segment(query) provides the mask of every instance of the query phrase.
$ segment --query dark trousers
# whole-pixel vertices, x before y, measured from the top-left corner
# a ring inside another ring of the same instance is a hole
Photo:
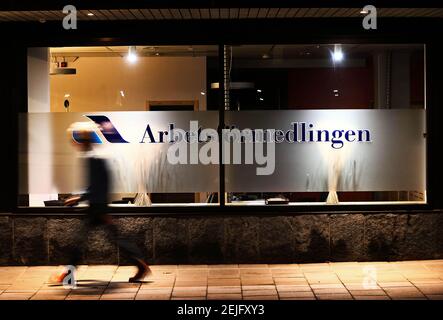
[[[110,241],[117,244],[119,251],[135,265],[139,267],[140,263],[139,260],[143,260],[143,256],[140,250],[134,241],[133,241],[119,237],[117,226],[112,221],[111,216],[107,214],[107,206],[103,205],[91,205],[86,212],[86,218],[84,219],[80,230],[76,236],[76,240],[70,253],[69,264],[75,266],[79,264],[81,260],[83,251],[87,244],[88,236],[91,231],[99,227],[104,227],[108,232],[106,233]]]

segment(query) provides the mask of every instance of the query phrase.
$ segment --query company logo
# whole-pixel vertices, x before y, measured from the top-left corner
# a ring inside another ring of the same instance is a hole
[[[128,143],[120,134],[110,120],[106,116],[100,115],[84,115],[96,124],[96,128],[97,129],[93,131],[91,136],[89,137],[92,143],[99,144],[103,143],[102,139],[97,131],[98,130],[106,141],[110,143]],[[78,143],[84,143],[83,138],[81,133],[81,129],[76,129],[78,130],[73,130],[72,135],[73,140]]]

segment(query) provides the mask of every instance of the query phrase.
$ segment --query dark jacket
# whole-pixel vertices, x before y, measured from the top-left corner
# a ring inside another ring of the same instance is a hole
[[[91,207],[92,205],[105,206],[108,204],[109,200],[110,185],[111,185],[109,170],[105,159],[90,157],[86,158],[87,164],[87,168],[88,177],[87,175],[88,187],[86,193],[82,195],[81,200],[88,200]]]

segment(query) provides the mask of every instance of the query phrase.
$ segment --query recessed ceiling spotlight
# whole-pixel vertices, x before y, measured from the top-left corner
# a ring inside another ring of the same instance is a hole
[[[134,46],[130,46],[128,50],[127,60],[131,63],[135,63],[137,61],[138,55],[137,57],[136,47]]]
[[[360,11],[360,14],[368,14],[368,11],[363,9]]]
[[[263,91],[261,89],[257,89],[257,92],[260,93]]]
[[[344,55],[340,44],[336,44],[335,46],[334,44],[334,50],[331,54],[332,59],[334,63],[339,63],[343,61],[344,57]]]
[[[265,52],[262,56],[263,59],[269,59],[270,57],[270,55],[266,53]]]
[[[204,96],[205,94],[205,92],[201,91],[201,95]]]
[[[40,23],[45,23],[46,21],[46,20],[42,18],[40,19],[39,20]]]
[[[91,12],[88,12],[87,15],[89,16],[93,16],[95,15]]]
[[[155,56],[160,56],[160,54],[161,53],[157,52],[156,51]]]

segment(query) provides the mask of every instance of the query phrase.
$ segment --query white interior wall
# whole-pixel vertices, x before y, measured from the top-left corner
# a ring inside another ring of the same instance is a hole
[[[50,77],[51,91],[51,112],[62,112],[66,111],[64,107],[65,94],[69,94],[70,112],[87,111],[140,111],[145,110],[147,101],[198,100],[201,111],[206,109],[206,97],[200,93],[206,91],[206,57],[139,57],[136,63],[131,64],[121,57],[80,57],[77,61],[69,64],[69,66],[77,69],[77,75],[54,75]]]
[[[27,75],[28,93],[28,113],[40,113],[51,112],[50,105],[49,54],[49,49],[45,47],[28,48],[28,71]],[[33,150],[33,137],[28,135],[28,163],[33,165],[28,165],[28,185],[35,185],[37,181],[40,187],[41,185],[41,190],[52,190],[52,147],[50,143],[45,146],[44,150]],[[40,206],[44,205],[43,201],[48,200],[57,199],[58,195],[55,189],[50,194],[46,193],[29,193],[29,206]],[[51,125],[48,118],[47,122],[43,121],[39,125],[38,129],[42,136],[51,136]]]

